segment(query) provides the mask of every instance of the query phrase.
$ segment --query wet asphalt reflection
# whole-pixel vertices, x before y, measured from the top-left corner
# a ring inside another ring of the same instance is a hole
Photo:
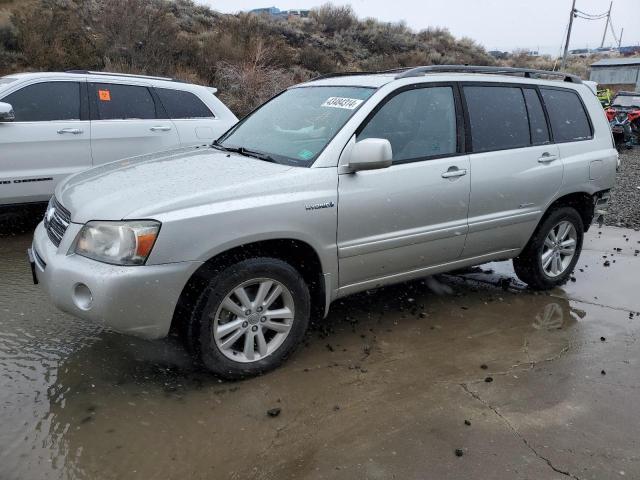
[[[372,291],[343,299],[332,306],[330,317],[312,330],[297,353],[282,368],[264,377],[233,383],[223,382],[200,370],[179,345],[172,341],[148,342],[110,332],[55,311],[31,280],[25,256],[30,234],[0,237],[0,479],[49,478],[408,478],[565,478],[640,477],[640,415],[640,352],[636,340],[640,324],[639,233],[617,228],[591,231],[572,283],[547,294],[533,294],[515,279],[509,263],[496,263],[453,274]]]

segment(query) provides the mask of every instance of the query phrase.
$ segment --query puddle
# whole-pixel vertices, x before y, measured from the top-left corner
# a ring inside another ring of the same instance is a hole
[[[592,296],[597,274],[544,295],[530,292],[514,279],[509,264],[493,264],[467,272],[375,290],[343,299],[332,306],[330,318],[312,330],[292,360],[270,375],[239,382],[223,382],[205,373],[172,341],[148,342],[107,332],[53,310],[31,281],[24,257],[28,236],[1,240],[0,321],[0,477],[4,479],[33,478],[348,478],[361,477],[378,478],[412,478],[429,468],[453,476],[454,451],[478,423],[485,422],[485,434],[493,435],[482,448],[499,461],[538,477],[549,468],[532,461],[525,469],[517,460],[529,454],[488,410],[461,387],[483,395],[542,370],[571,351],[597,356],[602,346],[618,345],[618,361],[628,360],[637,328],[624,309],[614,310],[580,300]],[[563,408],[567,419],[576,419],[584,410],[571,411],[576,382],[593,373],[592,365],[573,368],[565,382],[554,383],[553,402],[543,408]],[[513,407],[526,417],[526,407]],[[471,427],[462,421],[472,415]],[[266,413],[280,408],[277,417]],[[509,392],[495,401],[507,401]],[[616,296],[601,301],[619,301]]]

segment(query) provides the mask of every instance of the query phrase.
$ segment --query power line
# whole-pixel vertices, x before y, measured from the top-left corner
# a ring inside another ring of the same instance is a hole
[[[575,9],[575,15],[581,17],[579,18],[595,19],[593,20],[601,19],[608,16],[609,12],[608,11],[600,14],[590,14],[577,9]]]

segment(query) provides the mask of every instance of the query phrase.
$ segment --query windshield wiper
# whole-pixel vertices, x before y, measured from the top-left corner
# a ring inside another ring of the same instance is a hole
[[[211,147],[224,151],[228,151],[228,148],[224,146],[216,139],[216,140],[212,142]]]
[[[247,156],[274,163],[277,163],[275,159],[271,156],[265,153],[247,149],[243,147],[239,147],[236,152],[242,155]]]
[[[267,154],[242,147],[228,147],[223,145],[216,140],[212,144],[213,147],[224,151],[230,152],[237,153],[241,155],[256,158],[265,161],[276,163],[278,162],[274,158]]]

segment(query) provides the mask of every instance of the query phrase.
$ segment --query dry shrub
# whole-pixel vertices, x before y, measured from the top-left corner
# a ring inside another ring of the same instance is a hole
[[[238,116],[244,116],[268,99],[294,83],[294,76],[292,72],[270,66],[270,58],[273,53],[273,49],[267,46],[259,39],[254,46],[250,57],[239,63],[222,62],[218,67],[216,77],[222,90],[221,97]]]
[[[312,11],[310,16],[320,26],[322,31],[331,34],[345,30],[357,23],[357,18],[350,6],[335,6],[329,3],[327,3]]]

